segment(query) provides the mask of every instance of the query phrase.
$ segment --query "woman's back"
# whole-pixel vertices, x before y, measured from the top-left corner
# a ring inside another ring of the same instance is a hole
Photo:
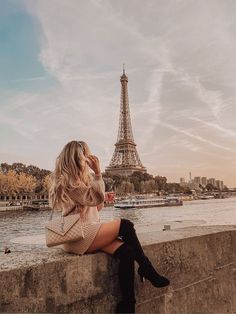
[[[85,235],[84,239],[70,243],[64,244],[63,243],[62,247],[65,251],[80,254],[84,254],[89,247],[93,241],[102,223],[101,222],[99,212],[97,206],[104,202],[105,196],[105,185],[101,174],[97,175],[93,175],[93,179],[88,187],[82,183],[79,184],[78,187],[70,191],[69,194],[71,198],[74,202],[74,206],[67,207],[65,203],[62,213],[64,216],[77,213],[81,212],[81,219],[82,227]],[[80,208],[84,208],[83,209],[82,213]]]

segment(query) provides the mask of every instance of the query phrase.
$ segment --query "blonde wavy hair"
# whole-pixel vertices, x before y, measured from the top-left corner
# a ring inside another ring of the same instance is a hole
[[[70,198],[69,193],[70,190],[78,187],[79,182],[82,181],[87,187],[93,177],[89,171],[89,167],[85,160],[91,154],[88,146],[86,142],[80,141],[72,140],[65,145],[62,150],[58,157],[56,158],[55,169],[51,174],[49,178],[49,203],[50,207],[57,211],[61,211],[64,207],[64,205],[68,206],[73,206],[74,204],[73,200]],[[83,212],[83,205],[80,211]]]

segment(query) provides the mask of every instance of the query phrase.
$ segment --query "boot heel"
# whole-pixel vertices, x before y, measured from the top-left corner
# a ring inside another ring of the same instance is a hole
[[[145,280],[145,279],[142,273],[141,272],[140,268],[139,266],[138,273],[140,277],[140,281],[143,283]]]
[[[138,276],[140,276],[140,280],[142,283],[145,282],[145,278],[141,275]]]
[[[162,276],[155,271],[157,270],[155,270],[150,262],[147,262],[146,268],[144,269],[139,267],[138,269],[138,273],[140,277],[141,282],[144,282],[145,279],[147,279],[151,282],[153,286],[158,287],[158,288],[168,286],[170,283],[169,279],[165,278],[167,277]]]

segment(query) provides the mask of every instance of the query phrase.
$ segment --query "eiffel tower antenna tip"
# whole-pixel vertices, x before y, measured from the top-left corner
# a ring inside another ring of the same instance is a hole
[[[125,76],[125,64],[123,62],[123,73]]]

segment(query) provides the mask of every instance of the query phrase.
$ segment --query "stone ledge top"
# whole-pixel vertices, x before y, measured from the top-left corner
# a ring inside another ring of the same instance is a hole
[[[50,248],[40,248],[33,251],[13,251],[7,255],[3,252],[0,253],[0,271],[7,271],[27,267],[35,267],[35,266],[66,259],[77,258],[89,258],[93,257],[97,254],[107,254],[103,252],[92,253],[81,255],[73,254],[64,252],[60,247]],[[145,230],[140,227],[135,228],[139,237],[140,241],[144,247],[155,244],[175,241],[184,239],[189,238],[199,237],[210,234],[225,232],[236,231],[236,225],[222,225],[200,226],[196,226],[174,229],[166,231],[155,231],[155,226],[154,224],[148,233],[146,229]]]

